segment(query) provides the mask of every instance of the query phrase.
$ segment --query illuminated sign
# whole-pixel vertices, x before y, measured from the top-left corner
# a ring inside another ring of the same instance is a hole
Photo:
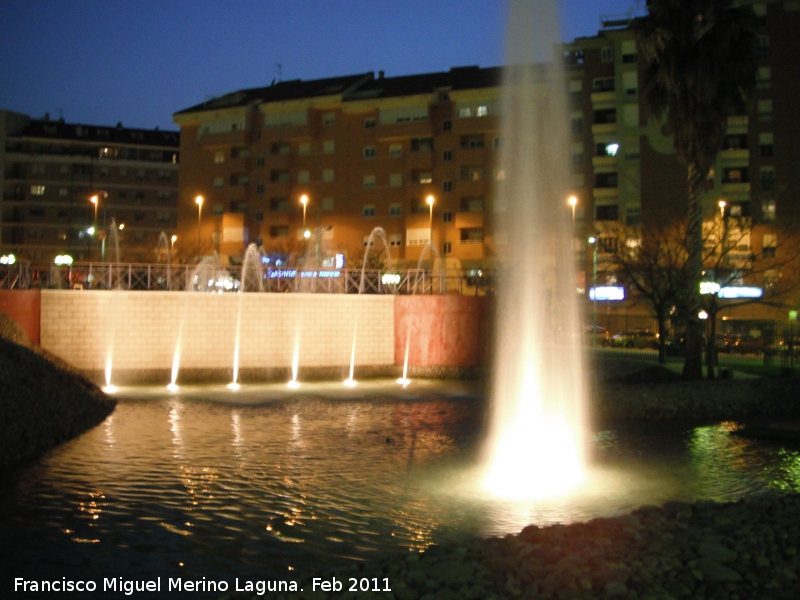
[[[624,300],[625,296],[624,288],[619,286],[601,286],[596,288],[592,287],[590,288],[589,295],[590,300],[609,301],[619,301]]]
[[[61,266],[66,265],[71,265],[73,262],[73,258],[69,255],[57,255],[54,260],[54,263]]]
[[[705,281],[700,283],[700,295],[716,294],[720,291],[721,287],[718,283]]]
[[[396,285],[400,283],[401,279],[401,274],[394,274],[384,273],[381,278],[381,283],[384,285]]]
[[[314,270],[299,271],[296,269],[270,269],[267,276],[271,279],[292,279],[299,276],[301,278],[337,278],[341,276],[341,272],[337,270],[322,270],[318,271]]]
[[[335,256],[335,262],[334,264],[335,268],[340,269],[344,268],[345,259],[345,255],[338,252]]]
[[[719,290],[718,296],[721,298],[730,299],[753,298],[760,298],[763,294],[763,289],[756,287],[724,287]]]
[[[10,255],[6,255],[0,256],[0,264],[4,264],[9,265],[15,264],[16,260],[16,258],[14,254],[8,254]]]

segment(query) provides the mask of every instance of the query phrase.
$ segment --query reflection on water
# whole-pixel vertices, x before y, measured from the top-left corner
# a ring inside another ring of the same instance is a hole
[[[422,398],[307,398],[264,401],[238,394],[236,406],[177,395],[124,401],[103,425],[70,442],[0,486],[0,529],[3,534],[3,561],[13,574],[58,577],[85,574],[145,578],[149,576],[286,577],[289,569],[331,566],[396,548],[423,549],[430,544],[471,534],[503,534],[533,523],[565,522],[621,513],[643,504],[658,504],[670,499],[731,499],[766,489],[800,491],[800,451],[728,435],[735,423],[691,429],[640,426],[598,432],[592,436],[593,465],[583,486],[566,498],[548,502],[498,502],[483,493],[474,468],[482,419],[481,399],[437,394]]]

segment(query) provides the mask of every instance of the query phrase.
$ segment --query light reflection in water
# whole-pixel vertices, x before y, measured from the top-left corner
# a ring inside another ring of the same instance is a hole
[[[332,566],[397,547],[420,551],[432,543],[473,534],[505,534],[532,523],[566,522],[626,512],[643,504],[658,504],[670,499],[732,499],[767,488],[800,490],[800,455],[795,451],[726,435],[731,424],[685,431],[643,426],[597,433],[591,441],[595,457],[582,487],[559,501],[500,502],[480,489],[476,467],[482,418],[481,399],[459,398],[321,400],[308,396],[250,406],[193,401],[184,392],[152,400],[122,401],[110,421],[46,456],[35,469],[25,472],[3,496],[13,499],[0,507],[0,528],[9,523],[11,543],[21,551],[8,567],[24,574],[32,556],[55,575],[77,564],[117,573],[123,563],[134,576],[157,548],[160,562],[150,570],[169,576],[169,565],[187,564],[180,574],[243,576],[250,572],[284,575],[289,565]],[[236,395],[236,401],[255,400],[249,391]]]

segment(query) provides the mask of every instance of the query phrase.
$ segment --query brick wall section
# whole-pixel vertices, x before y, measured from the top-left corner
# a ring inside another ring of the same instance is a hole
[[[41,345],[83,370],[103,370],[110,356],[114,370],[170,369],[178,339],[181,347],[180,367],[188,369],[226,369],[232,367],[237,324],[240,318],[240,368],[290,367],[296,338],[300,343],[299,362],[301,367],[349,366],[354,330],[357,324],[356,365],[395,365],[394,297],[369,295],[289,294],[221,294],[166,292],[44,290],[41,294]]]

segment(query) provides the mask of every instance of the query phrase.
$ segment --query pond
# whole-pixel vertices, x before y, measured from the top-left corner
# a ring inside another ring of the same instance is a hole
[[[221,388],[188,388],[174,394],[155,388],[121,389],[119,407],[104,423],[0,482],[0,526],[4,570],[12,577],[42,578],[120,577],[141,580],[170,577],[222,579],[247,578],[298,579],[318,568],[335,567],[390,551],[422,550],[429,545],[475,535],[502,535],[532,523],[568,522],[624,513],[642,504],[659,504],[667,500],[729,500],[770,489],[800,490],[800,448],[730,436],[733,422],[701,427],[628,424],[591,433],[591,465],[585,484],[568,498],[522,503],[495,500],[482,492],[476,476],[484,411],[483,396],[467,386],[454,383],[416,383],[405,389],[374,381],[345,392],[341,386],[309,385],[296,394],[275,386],[245,386],[235,394]]]

